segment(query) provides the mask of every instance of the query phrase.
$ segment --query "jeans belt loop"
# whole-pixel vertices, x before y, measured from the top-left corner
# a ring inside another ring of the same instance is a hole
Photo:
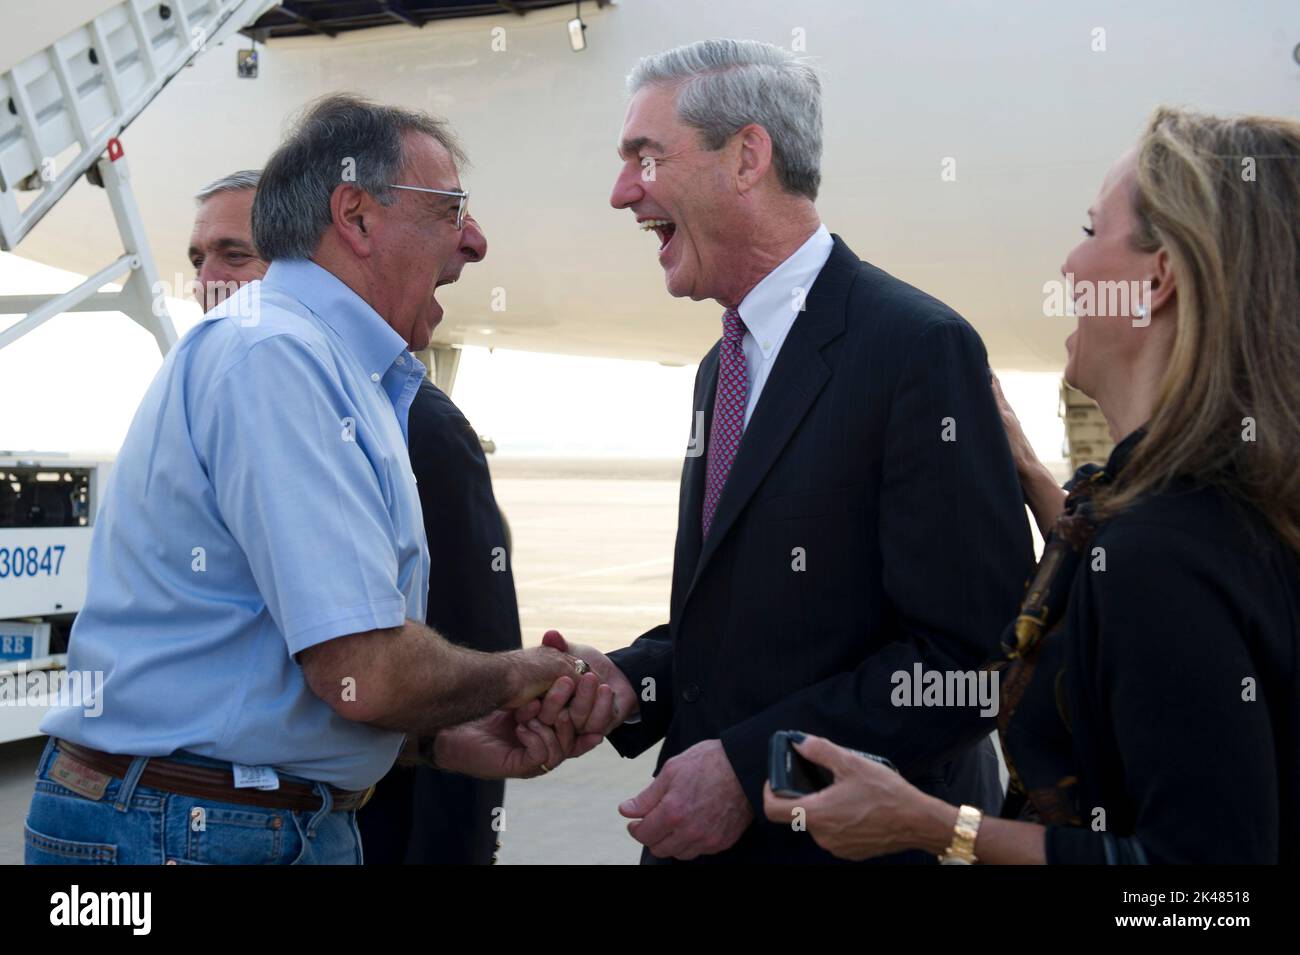
[[[133,760],[123,780],[114,807],[117,811],[124,813],[128,811],[140,778],[149,760],[147,756],[137,756]]]
[[[305,835],[309,838],[313,838],[318,827],[325,818],[329,816],[333,809],[333,798],[329,785],[317,781],[315,789],[322,799],[322,805],[312,817],[308,823]]]

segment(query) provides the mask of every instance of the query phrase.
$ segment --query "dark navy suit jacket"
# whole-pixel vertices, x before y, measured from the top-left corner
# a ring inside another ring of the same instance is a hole
[[[892,705],[893,675],[920,662],[925,670],[972,669],[994,656],[1002,629],[1014,615],[1034,558],[1022,493],[993,394],[984,344],[968,323],[944,304],[865,262],[835,236],[833,250],[785,340],[741,442],[707,541],[700,540],[707,452],[684,460],[669,620],[611,656],[642,695],[640,722],[616,729],[610,741],[629,758],[663,741],[659,764],[703,740],[720,739],[757,818],[733,849],[700,861],[832,862],[807,834],[765,820],[761,802],[771,735],[778,729],[798,729],[889,758],[931,794],[996,812],[1001,799],[991,743],[981,737],[994,727],[969,708],[906,708]],[[694,407],[710,423],[719,368],[716,344],[697,370]]]
[[[425,379],[413,401],[408,419],[409,453],[418,488],[431,559],[427,623],[449,641],[490,653],[520,648],[520,627],[513,577],[508,558],[501,561],[498,548],[507,548],[507,532],[493,493],[490,474],[477,432],[446,394]],[[358,814],[366,864],[481,864],[490,863],[497,843],[493,810],[504,805],[504,781],[479,780],[426,767],[397,766],[382,780],[370,802]]]

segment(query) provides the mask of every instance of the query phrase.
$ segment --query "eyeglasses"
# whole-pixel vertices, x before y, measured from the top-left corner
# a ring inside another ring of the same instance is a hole
[[[455,191],[405,185],[389,184],[389,188],[435,194],[459,199],[456,216],[455,229],[459,232],[463,227],[463,221],[469,195],[468,191],[455,190]]]

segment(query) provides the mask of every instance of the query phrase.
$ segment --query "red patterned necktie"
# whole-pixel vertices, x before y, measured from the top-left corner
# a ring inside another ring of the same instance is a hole
[[[708,448],[708,466],[706,487],[702,513],[703,539],[707,539],[720,497],[731,470],[745,426],[745,412],[748,394],[748,375],[742,343],[746,329],[739,312],[729,308],[723,315],[723,336],[719,353],[719,373]]]

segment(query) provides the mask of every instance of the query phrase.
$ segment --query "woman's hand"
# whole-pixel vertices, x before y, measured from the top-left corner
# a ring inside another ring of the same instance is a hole
[[[832,772],[835,781],[824,790],[797,798],[777,797],[765,783],[764,808],[768,820],[787,825],[802,823],[817,844],[842,859],[857,860],[912,849],[940,852],[949,843],[958,810],[916,789],[895,771],[821,738],[809,735],[795,747],[802,756]]]
[[[1008,439],[1017,471],[1023,482],[1043,467],[1026,436],[1016,414],[1007,400],[1000,386],[1000,382],[995,373],[990,372],[991,385],[997,405]]]
[[[1033,513],[1044,539],[1054,525],[1064,506],[1065,493],[1057,484],[1055,479],[1037,456],[1025,434],[1015,413],[1003,393],[997,375],[990,372],[991,385],[1008,439],[1025,498]]]

